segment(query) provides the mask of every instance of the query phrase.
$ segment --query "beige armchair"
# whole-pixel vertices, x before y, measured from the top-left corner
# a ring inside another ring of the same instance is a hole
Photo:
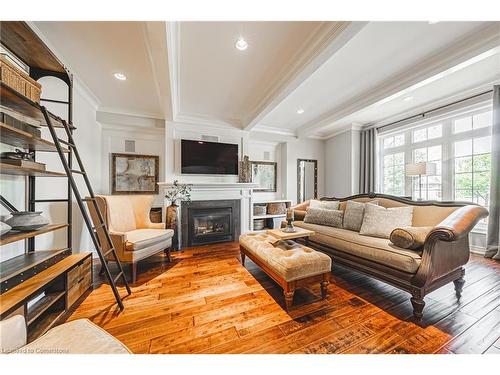
[[[174,232],[170,229],[165,229],[165,223],[151,223],[149,214],[153,198],[153,195],[117,195],[107,196],[101,195],[96,197],[97,203],[108,228],[119,262],[130,264],[132,284],[136,281],[137,265],[139,261],[157,253],[163,250],[170,262],[170,251]],[[91,202],[87,202],[94,225],[98,223],[97,213],[94,206]],[[104,235],[104,231],[98,229],[97,234],[101,244],[107,244]],[[108,255],[108,260],[113,260],[112,255]],[[104,251],[109,250],[104,247]]]

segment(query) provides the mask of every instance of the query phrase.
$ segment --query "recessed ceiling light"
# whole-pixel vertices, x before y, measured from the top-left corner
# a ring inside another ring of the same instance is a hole
[[[298,115],[299,114],[303,114],[304,113],[304,109],[300,108],[296,111]]]
[[[235,46],[237,49],[242,51],[247,49],[248,47],[248,43],[241,37],[235,42]]]
[[[403,101],[409,101],[413,99],[413,96],[407,96],[403,98]]]
[[[119,80],[123,81],[127,79],[127,77],[122,73],[114,73],[114,77]]]

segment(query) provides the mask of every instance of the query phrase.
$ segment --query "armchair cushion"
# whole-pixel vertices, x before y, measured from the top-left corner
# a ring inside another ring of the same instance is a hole
[[[158,243],[167,241],[173,237],[174,232],[170,229],[135,229],[137,230],[128,231],[125,236],[126,240],[126,250],[131,251],[139,250],[154,245]]]

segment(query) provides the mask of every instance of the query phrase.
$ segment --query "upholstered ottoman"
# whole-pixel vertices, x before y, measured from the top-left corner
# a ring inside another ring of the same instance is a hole
[[[327,294],[327,288],[329,284],[332,260],[328,255],[319,252],[290,240],[283,241],[279,240],[272,236],[261,232],[254,232],[241,235],[239,240],[242,264],[244,265],[246,255],[254,262],[261,267],[263,271],[279,284],[283,288],[287,310],[291,307],[295,290],[300,287],[316,282],[320,282],[322,298],[326,298]]]

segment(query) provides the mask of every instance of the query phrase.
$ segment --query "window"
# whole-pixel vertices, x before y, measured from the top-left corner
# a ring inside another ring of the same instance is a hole
[[[405,190],[404,185],[405,185],[404,164],[404,152],[389,154],[384,156],[384,190],[383,188],[384,193],[394,195],[400,196],[404,195]]]
[[[427,162],[436,164],[436,173],[432,176],[422,176],[421,182],[422,188],[422,199],[435,200],[451,200],[470,201],[487,206],[489,202],[489,193],[491,162],[491,136],[492,114],[490,103],[481,103],[448,117],[442,116],[438,122],[410,126],[404,131],[379,137],[380,162],[381,190],[388,194],[419,197],[419,182],[418,177],[405,176],[405,170],[404,165],[410,163]]]
[[[489,191],[491,160],[491,136],[473,138],[454,142],[454,200],[471,201],[485,206],[489,205]]]

